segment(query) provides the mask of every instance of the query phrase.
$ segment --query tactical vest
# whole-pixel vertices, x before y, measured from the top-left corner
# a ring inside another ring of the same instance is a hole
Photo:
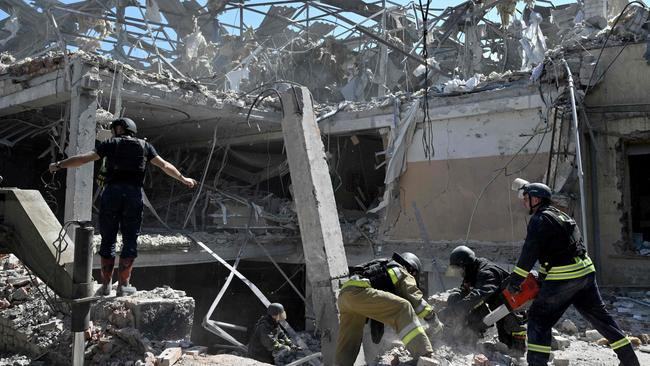
[[[115,137],[117,143],[113,155],[106,158],[106,167],[108,175],[116,173],[144,173],[145,171],[147,159],[146,154],[146,144],[145,140],[140,139],[128,136]]]
[[[357,275],[370,281],[372,288],[388,292],[394,293],[396,289],[392,281],[388,272],[388,268],[401,267],[398,263],[392,260],[385,258],[370,261],[360,265],[352,267],[350,271],[350,275]]]
[[[554,245],[552,250],[541,250],[540,255],[540,264],[547,269],[558,266],[575,263],[575,258],[580,258],[584,259],[586,252],[581,233],[574,219],[558,209],[551,206],[547,206],[542,209],[541,214],[552,219],[561,230],[562,238],[560,242]]]

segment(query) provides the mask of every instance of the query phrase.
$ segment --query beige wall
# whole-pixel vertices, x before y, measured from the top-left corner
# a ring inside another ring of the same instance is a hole
[[[409,163],[407,171],[400,180],[400,207],[391,207],[388,222],[394,224],[387,233],[390,239],[419,239],[420,234],[411,202],[416,202],[431,240],[454,240],[465,239],[472,210],[481,192],[494,176],[499,175],[485,190],[474,215],[469,239],[479,241],[504,242],[524,240],[528,216],[516,194],[510,188],[513,178],[520,176],[533,180],[541,180],[545,171],[548,157],[547,153],[535,155],[529,154],[518,156],[510,165],[508,174],[531,162],[523,172],[506,177],[502,171],[498,172],[512,157],[508,155],[477,158],[424,161]]]
[[[630,250],[630,239],[626,228],[627,212],[629,206],[627,160],[624,147],[630,142],[650,143],[650,93],[647,88],[650,84],[650,68],[643,57],[646,49],[646,44],[635,44],[627,47],[612,66],[601,83],[593,89],[585,102],[593,108],[588,115],[595,132],[598,149],[597,156],[590,156],[590,160],[597,163],[597,196],[598,212],[596,220],[600,233],[598,240],[591,243],[599,246],[600,264],[597,269],[600,273],[602,284],[612,286],[648,286],[650,275],[650,257],[643,257]],[[620,50],[620,47],[605,49],[599,69],[603,71]],[[586,170],[587,183],[591,180],[590,170]],[[593,220],[591,210],[588,215]]]

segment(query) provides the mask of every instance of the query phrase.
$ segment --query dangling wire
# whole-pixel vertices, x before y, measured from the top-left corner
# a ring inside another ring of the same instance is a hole
[[[429,115],[428,100],[429,85],[428,81],[429,77],[428,52],[427,42],[428,32],[428,18],[429,14],[430,0],[426,0],[426,9],[423,5],[422,0],[419,0],[421,15],[423,24],[422,29],[423,38],[422,57],[425,61],[424,68],[424,94],[422,104],[423,111],[422,130],[423,128],[422,137],[423,149],[425,157],[429,160],[435,156],[435,150],[433,140],[434,138],[432,121]]]

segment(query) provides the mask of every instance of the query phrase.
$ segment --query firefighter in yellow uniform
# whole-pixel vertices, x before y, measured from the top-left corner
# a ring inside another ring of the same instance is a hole
[[[395,330],[404,345],[415,359],[420,356],[430,356],[433,352],[431,344],[426,334],[427,322],[431,324],[430,334],[438,333],[442,327],[433,309],[424,298],[416,280],[421,268],[421,263],[418,257],[412,253],[406,252],[402,254],[394,253],[391,259],[377,259],[352,268],[350,272],[351,278],[342,284],[338,300],[340,315],[340,325],[336,353],[336,366],[351,366],[355,361],[362,343],[363,329],[367,319],[371,319],[374,334],[377,325],[389,325]],[[383,334],[383,326],[379,332]],[[373,340],[377,341],[373,333]]]

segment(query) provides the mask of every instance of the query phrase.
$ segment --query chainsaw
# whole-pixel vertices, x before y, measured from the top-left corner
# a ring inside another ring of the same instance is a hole
[[[525,280],[521,283],[519,292],[512,292],[507,289],[502,290],[500,296],[504,303],[498,307],[483,318],[483,323],[487,326],[491,326],[509,314],[516,311],[524,309],[527,306],[532,302],[539,292],[539,284],[537,279],[534,275],[529,273]]]

